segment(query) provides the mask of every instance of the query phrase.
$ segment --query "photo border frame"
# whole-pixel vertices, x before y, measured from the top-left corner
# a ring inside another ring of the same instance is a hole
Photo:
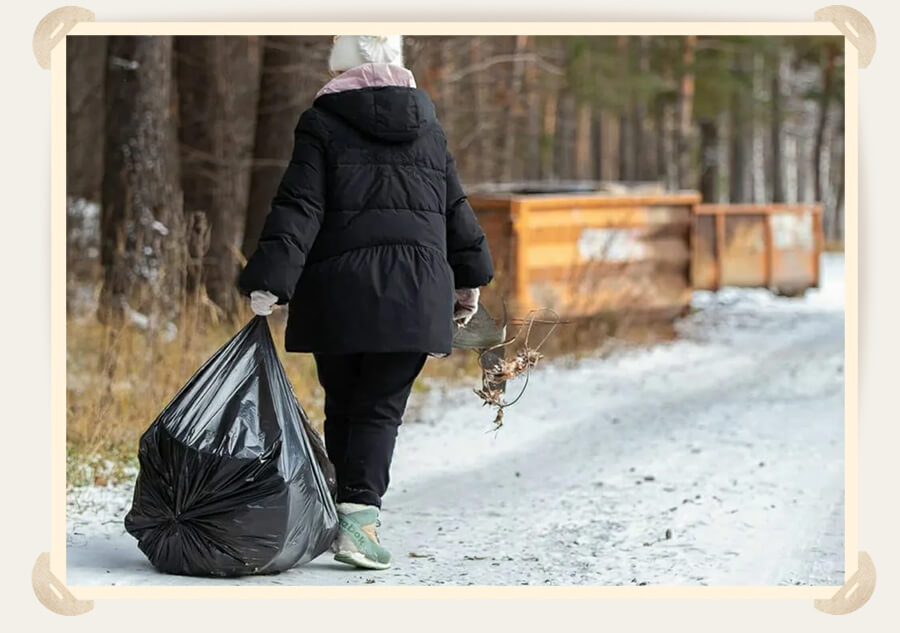
[[[858,142],[858,73],[861,62],[867,65],[874,50],[874,32],[868,49],[865,17],[847,7],[830,7],[818,11],[814,22],[268,22],[94,22],[92,12],[78,7],[64,7],[48,14],[36,29],[34,47],[40,64],[44,52],[51,71],[51,335],[51,531],[50,556],[40,555],[32,577],[35,593],[52,610],[51,603],[76,605],[73,614],[95,599],[120,598],[247,598],[374,598],[541,598],[816,599],[816,607],[827,612],[849,612],[827,606],[839,598],[862,605],[874,589],[874,568],[869,557],[858,549],[858,314],[859,221]],[[65,586],[66,574],[66,259],[66,35],[294,35],[349,34],[359,32],[378,34],[449,35],[735,35],[786,36],[835,35],[844,37],[845,195],[844,468],[844,586],[499,586],[304,586],[187,585],[97,586]],[[832,9],[846,9],[865,21],[848,31],[849,15]]]

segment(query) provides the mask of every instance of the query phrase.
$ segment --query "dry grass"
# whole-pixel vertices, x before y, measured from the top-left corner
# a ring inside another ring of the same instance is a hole
[[[67,478],[69,485],[102,484],[124,480],[136,466],[136,452],[140,436],[162,409],[200,366],[253,315],[246,311],[232,322],[219,322],[196,313],[182,319],[175,336],[169,341],[133,326],[113,328],[102,325],[92,317],[70,318],[67,324]],[[314,426],[321,429],[323,392],[317,381],[314,361],[309,354],[286,354],[283,350],[284,314],[277,314],[269,320],[279,353],[296,394],[304,406]],[[446,359],[429,359],[420,379],[414,386],[414,394],[428,390],[429,379],[475,382],[479,373],[475,354],[458,352]]]
[[[163,408],[198,368],[252,316],[247,308],[231,322],[223,322],[202,309],[185,312],[174,337],[154,336],[132,325],[115,328],[102,325],[91,315],[70,318],[67,325],[67,475],[69,485],[100,484],[127,480],[136,467],[136,453],[140,436]],[[541,347],[541,354],[549,358],[563,356],[573,361],[584,355],[594,355],[603,350],[613,335],[635,342],[648,343],[671,337],[658,327],[630,328],[621,322],[614,323],[604,319],[584,319],[560,325]],[[321,429],[323,392],[317,381],[314,361],[309,354],[287,354],[282,350],[285,314],[282,309],[269,319],[276,344],[292,385],[315,427]],[[434,381],[476,387],[482,384],[482,371],[475,353],[458,350],[449,358],[428,360],[420,378],[414,385],[407,418],[415,420],[420,396]],[[535,324],[533,334],[535,341],[543,341],[549,325]]]

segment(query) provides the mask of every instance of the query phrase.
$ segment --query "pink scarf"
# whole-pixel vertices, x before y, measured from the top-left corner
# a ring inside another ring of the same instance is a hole
[[[369,87],[392,86],[398,86],[415,88],[416,84],[412,72],[405,68],[397,65],[382,63],[367,63],[349,69],[328,82],[315,96]]]

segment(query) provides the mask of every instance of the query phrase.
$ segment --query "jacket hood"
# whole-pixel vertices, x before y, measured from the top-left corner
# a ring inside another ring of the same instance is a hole
[[[365,135],[387,142],[408,142],[414,140],[429,126],[436,120],[434,105],[427,93],[417,88],[390,85],[369,87],[322,94],[314,100],[314,106],[338,116]]]
[[[328,81],[317,93],[316,97],[329,93],[339,92],[367,87],[388,86],[394,86],[417,87],[414,76],[411,71],[399,65],[386,63],[365,63],[349,69]]]

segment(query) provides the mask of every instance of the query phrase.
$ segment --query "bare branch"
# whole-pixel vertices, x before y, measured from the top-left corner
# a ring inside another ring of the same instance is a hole
[[[523,53],[519,54],[508,54],[493,56],[481,62],[467,67],[447,76],[443,81],[449,83],[458,81],[471,74],[480,72],[498,64],[509,63],[532,63],[542,70],[555,75],[564,75],[565,71],[561,68],[548,62],[538,55],[534,53]]]

